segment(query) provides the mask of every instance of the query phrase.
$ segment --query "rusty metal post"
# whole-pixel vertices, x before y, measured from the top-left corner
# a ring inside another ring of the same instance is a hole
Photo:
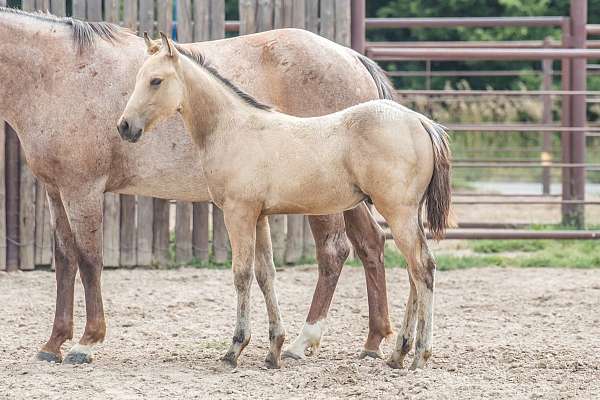
[[[572,40],[571,47],[577,49],[585,49],[587,36],[586,26],[587,22],[587,0],[571,0],[571,30]],[[586,96],[582,94],[572,95],[571,104],[571,126],[584,129],[587,123],[586,104]],[[573,91],[586,91],[586,84],[587,60],[583,58],[576,58],[571,61],[571,87]],[[571,162],[575,164],[584,164],[586,157],[586,131],[571,133],[570,149],[571,153]],[[571,188],[573,200],[585,200],[586,171],[584,167],[572,168],[571,177]],[[585,224],[585,209],[583,204],[575,204],[566,222],[579,228],[583,228]]]
[[[366,28],[365,20],[366,8],[366,0],[351,0],[351,47],[356,51],[362,54],[365,52]]]
[[[562,182],[562,200],[567,201],[572,199],[571,188],[571,168],[566,167],[561,170]],[[571,67],[571,60],[566,58],[561,61],[561,83],[563,91],[571,91],[571,77],[570,73]],[[561,123],[563,127],[571,127],[571,96],[565,93],[562,97]],[[563,164],[567,164],[571,162],[571,155],[570,148],[571,134],[564,130],[561,135],[561,160]],[[571,47],[571,24],[570,19],[565,19],[562,25],[562,44],[565,49]],[[562,223],[569,224],[569,217],[572,213],[572,205],[564,202],[561,207]]]
[[[545,59],[542,62],[543,79],[542,84],[542,90],[547,91],[552,89],[553,72],[552,67],[553,60]],[[541,163],[552,163],[552,132],[543,132],[543,142],[541,156]],[[550,95],[542,95],[543,105],[543,113],[542,120],[543,124],[548,125],[552,123],[552,99]],[[551,169],[547,167],[544,167],[542,173],[542,191],[545,195],[550,194],[551,184]],[[544,41],[544,47],[549,47],[551,44],[551,38],[547,37]]]

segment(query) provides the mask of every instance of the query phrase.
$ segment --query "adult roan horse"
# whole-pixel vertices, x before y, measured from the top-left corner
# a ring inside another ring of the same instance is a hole
[[[0,120],[6,120],[18,133],[29,167],[47,188],[55,240],[54,257],[57,285],[56,310],[51,336],[38,355],[43,360],[61,361],[63,343],[73,337],[73,302],[76,273],[78,269],[85,291],[87,320],[81,340],[65,357],[65,362],[90,362],[92,346],[104,340],[106,327],[101,293],[103,192],[111,192],[151,196],[188,201],[209,201],[210,197],[200,168],[198,154],[177,117],[158,126],[161,132],[134,145],[121,141],[114,126],[133,87],[136,73],[145,58],[146,48],[142,39],[109,23],[88,23],[72,19],[0,8]],[[391,98],[391,92],[384,75],[372,62],[348,49],[306,31],[285,29],[217,41],[185,45],[181,47],[206,54],[220,71],[256,97],[290,114],[301,116],[317,116],[380,97]],[[369,331],[363,354],[378,355],[381,340],[392,333],[388,315],[383,258],[384,236],[364,204],[342,214],[309,218],[316,242],[319,276],[311,306],[302,332],[288,350],[289,355],[303,358],[305,349],[319,346],[328,309],[344,262],[348,255],[347,233],[365,267],[369,308]],[[257,269],[270,267],[270,260],[258,259]]]
[[[416,290],[410,296],[405,315],[405,325],[388,363],[394,367],[401,367],[406,354],[411,348],[415,321],[417,325],[415,357],[411,368],[422,368],[431,354],[435,262],[428,249],[421,219],[422,206],[426,203],[429,226],[435,238],[441,238],[446,228],[450,204],[450,154],[445,129],[426,117],[389,100],[374,100],[322,117],[302,118],[277,112],[245,93],[208,64],[201,54],[183,51],[181,56],[174,43],[162,34],[161,50],[146,60],[137,75],[135,89],[128,102],[118,125],[121,137],[136,143],[144,132],[175,113],[181,114],[186,127],[199,151],[203,171],[212,200],[223,210],[232,248],[232,265],[237,296],[237,320],[231,347],[222,359],[235,367],[241,352],[250,340],[249,302],[257,238],[269,242],[267,215],[286,213],[315,214],[337,213],[353,208],[369,197],[388,222],[397,245],[407,260],[409,276]],[[268,314],[271,345],[266,361],[268,366],[279,367],[284,335],[274,284],[274,269],[265,270],[257,269],[256,276],[264,295]]]

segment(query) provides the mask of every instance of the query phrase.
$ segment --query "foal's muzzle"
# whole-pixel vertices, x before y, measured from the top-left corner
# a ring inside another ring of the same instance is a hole
[[[138,141],[141,136],[143,132],[143,128],[137,128],[133,126],[125,119],[121,119],[117,127],[120,135],[124,140],[134,143]]]

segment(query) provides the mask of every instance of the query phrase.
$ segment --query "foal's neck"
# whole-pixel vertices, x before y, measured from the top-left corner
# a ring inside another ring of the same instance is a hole
[[[267,111],[255,108],[247,103],[210,72],[181,54],[181,61],[182,73],[187,90],[181,113],[193,138],[200,146],[204,146],[208,138],[217,135],[228,133],[235,133],[242,124],[250,117],[261,118]]]

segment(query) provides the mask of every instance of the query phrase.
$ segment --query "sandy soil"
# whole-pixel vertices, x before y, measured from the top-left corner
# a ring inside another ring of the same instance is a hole
[[[230,271],[188,269],[159,271],[145,270],[114,270],[105,272],[103,279],[109,334],[105,343],[98,347],[94,364],[82,366],[55,365],[32,360],[37,350],[49,334],[54,302],[54,282],[52,273],[41,271],[0,275],[0,399],[72,398],[124,399],[137,398],[412,398],[443,399],[471,398],[552,399],[567,398],[588,399],[600,397],[600,271],[545,269],[477,269],[438,273],[433,357],[425,371],[390,370],[381,360],[357,360],[367,329],[367,306],[363,273],[359,268],[347,268],[343,274],[329,318],[330,324],[320,355],[300,361],[286,360],[283,370],[264,370],[262,361],[268,348],[266,320],[261,295],[256,286],[253,290],[253,339],[240,360],[240,368],[232,371],[223,369],[217,360],[227,347],[233,327],[234,305]],[[278,285],[283,314],[290,336],[299,331],[308,306],[316,276],[315,268],[294,268],[278,272]],[[400,324],[407,295],[407,280],[404,269],[388,270],[388,285],[394,322]],[[81,334],[84,319],[82,293],[78,286],[76,316],[76,337]],[[382,349],[390,354],[391,342]]]

